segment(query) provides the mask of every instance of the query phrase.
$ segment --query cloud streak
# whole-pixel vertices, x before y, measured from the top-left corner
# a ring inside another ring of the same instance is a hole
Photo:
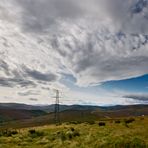
[[[138,101],[148,102],[148,94],[132,94],[130,95],[123,96],[126,98],[130,98]]]

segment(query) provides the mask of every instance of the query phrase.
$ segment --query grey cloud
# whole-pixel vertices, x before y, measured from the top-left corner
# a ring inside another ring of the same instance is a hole
[[[113,28],[129,33],[134,33],[147,34],[148,32],[148,25],[147,27],[148,19],[148,0],[137,0],[139,1],[133,0],[109,0],[111,1],[105,0],[91,0],[93,1],[85,0],[80,0],[82,1],[76,0],[35,0],[37,1],[31,0],[17,0],[18,4],[22,7],[23,12],[22,15],[22,23],[21,23],[24,30],[28,32],[43,33],[50,30],[50,32],[54,30],[55,31],[62,25],[57,22],[59,21],[63,23],[68,23],[69,21],[75,23],[80,20],[87,20],[89,15],[90,18],[93,18],[96,23],[100,24],[102,20],[106,22],[106,18],[109,18],[112,22],[112,24],[105,24],[107,28],[111,26],[111,25],[116,27]],[[106,14],[105,16],[103,15]]]
[[[0,86],[7,87],[17,87],[15,86],[24,87],[28,87],[29,86],[36,87],[36,85],[33,81],[21,79],[15,78],[0,78]]]
[[[35,92],[37,91],[28,90],[30,91],[22,92],[18,92],[18,95],[23,96],[36,95],[40,95],[40,91]]]
[[[40,87],[44,90],[50,91],[49,90],[51,89],[48,87]]]
[[[29,100],[33,101],[37,101],[39,100],[35,98],[31,98]]]
[[[0,61],[0,70],[4,71],[6,75],[10,75],[9,70],[9,66],[5,61],[1,60]]]
[[[43,73],[39,71],[27,69],[26,70],[27,75],[37,80],[39,80],[49,82],[53,82],[57,80],[57,76],[55,74],[49,73]]]
[[[124,96],[126,98],[130,98],[136,100],[147,102],[148,102],[148,94],[133,94]]]
[[[3,77],[1,75],[0,80],[0,86],[7,87],[17,87],[15,86],[22,87],[27,87],[29,86],[36,87],[35,81],[34,83],[32,80],[30,80],[23,78],[23,73],[17,69],[16,71],[16,69],[14,70],[10,69],[10,65],[3,60],[1,58],[0,63],[0,70],[6,73],[5,74]]]
[[[148,26],[146,25],[148,22],[148,0],[113,0],[109,0],[111,1],[106,0],[105,7],[108,10],[109,14],[109,15],[114,22],[114,25],[119,29],[125,32],[130,33],[144,34],[148,34]]]
[[[1,77],[0,82],[0,86],[5,87],[12,87],[12,85],[9,81],[8,79],[2,79]]]
[[[29,86],[36,87],[38,83],[42,84],[47,85],[47,82],[52,82],[56,81],[58,77],[54,74],[50,73],[44,73],[34,70],[29,69],[26,67],[22,66],[23,71],[15,70],[11,70],[9,69],[7,64],[4,61],[0,63],[1,66],[0,69],[2,69],[3,72],[4,70],[7,77],[0,77],[0,86],[9,87],[13,87],[17,86],[22,87],[27,87]]]
[[[35,0],[37,1],[31,0],[17,0],[18,4],[23,8],[22,18],[23,26],[22,26],[25,31],[32,32],[41,33],[45,32],[50,29],[51,25],[56,25],[57,21],[60,19],[69,19],[79,17],[80,14],[83,13],[83,12],[79,6],[80,5],[76,2],[72,0]]]
[[[135,5],[131,7],[131,9],[133,12],[134,13],[139,13],[143,11],[144,11],[144,10],[147,6],[148,5],[148,1],[146,0],[137,0],[139,1],[135,2]]]

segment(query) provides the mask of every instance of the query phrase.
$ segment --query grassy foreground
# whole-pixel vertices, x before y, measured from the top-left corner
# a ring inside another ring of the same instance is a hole
[[[139,117],[129,122],[127,120],[123,119],[105,121],[101,122],[100,126],[98,125],[99,121],[94,123],[92,122],[77,124],[79,123],[66,123],[59,126],[52,125],[39,127],[20,129],[16,130],[12,129],[0,131],[0,148],[56,148],[147,148],[148,146],[148,117],[141,118]],[[105,127],[104,125],[105,122]]]

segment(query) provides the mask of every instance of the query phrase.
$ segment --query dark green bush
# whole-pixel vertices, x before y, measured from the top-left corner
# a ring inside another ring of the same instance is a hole
[[[30,135],[31,134],[35,134],[37,132],[33,129],[32,129],[28,131]]]
[[[30,137],[31,136],[33,138],[44,136],[44,132],[42,131],[37,131],[33,129],[32,129],[28,131]]]
[[[98,122],[99,126],[105,126],[107,124],[104,122],[99,122],[99,124]]]
[[[122,122],[120,120],[117,120],[114,122],[118,124]]]
[[[71,129],[70,127],[71,131],[75,131],[75,130],[72,126]]]
[[[73,132],[69,131],[71,132],[67,132],[66,135],[66,136],[70,141],[73,137]]]
[[[127,118],[129,119],[125,119],[124,122],[127,124],[134,122],[136,120],[133,118]]]

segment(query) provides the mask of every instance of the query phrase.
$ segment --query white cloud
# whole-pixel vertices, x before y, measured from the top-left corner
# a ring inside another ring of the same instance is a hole
[[[1,0],[0,3],[0,83],[1,87],[10,87],[19,88],[18,92],[24,87],[29,89],[33,87],[44,92],[46,88],[64,87],[59,81],[62,76],[61,72],[71,74],[76,78],[78,86],[85,86],[97,84],[107,81],[114,80],[119,80],[139,76],[148,73],[148,25],[148,0],[124,0],[112,0],[108,1],[104,0],[59,0]]]
[[[93,25],[93,29],[90,29],[90,26],[84,26],[85,22],[81,23],[81,25],[76,25],[64,26],[63,33],[61,36],[56,36],[52,41],[54,48],[58,50],[62,57],[65,64],[72,72],[77,79],[78,84],[83,86],[111,80],[117,80],[129,78],[139,76],[148,73],[148,67],[147,69],[148,59],[147,55],[148,51],[148,40],[147,36],[141,35],[129,35],[118,33],[112,33],[107,29],[95,27]]]

